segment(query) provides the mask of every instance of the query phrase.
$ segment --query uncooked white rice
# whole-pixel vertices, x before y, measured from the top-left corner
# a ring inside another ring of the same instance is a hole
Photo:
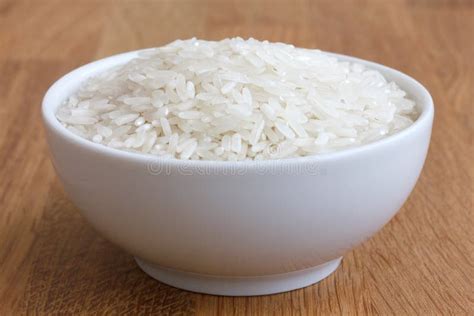
[[[142,52],[139,56],[124,65],[108,70],[89,80],[58,109],[57,118],[72,132],[91,141],[118,149],[180,159],[207,160],[256,160],[289,158],[329,152],[372,142],[401,130],[412,124],[417,115],[414,102],[393,82],[389,82],[378,72],[355,63],[343,62],[321,51],[299,48],[281,43],[233,38],[216,42],[193,39],[176,41],[165,46]]]

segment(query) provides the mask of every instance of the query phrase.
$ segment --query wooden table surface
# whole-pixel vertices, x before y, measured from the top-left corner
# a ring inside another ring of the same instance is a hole
[[[473,108],[474,0],[316,1],[188,0],[166,1],[138,0],[119,1],[105,0],[0,0],[0,315],[39,314],[237,314],[241,315],[266,314],[439,314],[474,315]],[[50,163],[40,116],[40,104],[44,92],[55,79],[79,65],[115,53],[164,44],[177,38],[194,37],[210,39],[238,36],[281,41],[355,56],[379,62],[403,71],[421,81],[432,93],[437,109],[431,145],[426,164],[415,190],[396,217],[375,236],[346,255],[340,268],[328,278],[313,286],[279,295],[243,298],[220,297],[190,293],[161,284],[142,273],[130,256],[98,235],[85,221],[65,195]]]

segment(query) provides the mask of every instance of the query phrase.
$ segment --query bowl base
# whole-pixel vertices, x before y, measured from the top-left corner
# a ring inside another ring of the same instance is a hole
[[[305,287],[315,283],[325,278],[335,271],[340,264],[342,257],[341,257],[317,266],[302,270],[286,273],[252,277],[239,277],[217,276],[178,271],[149,263],[139,258],[135,258],[138,265],[146,274],[159,281],[174,287],[194,292],[216,295],[231,296],[249,296],[273,294],[297,289]]]

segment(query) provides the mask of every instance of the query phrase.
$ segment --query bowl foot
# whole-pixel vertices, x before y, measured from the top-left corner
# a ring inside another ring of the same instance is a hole
[[[287,273],[253,277],[239,277],[217,276],[184,272],[166,268],[153,264],[148,263],[138,258],[135,259],[140,268],[147,274],[153,278],[159,281],[174,287],[194,292],[217,295],[232,296],[246,296],[263,295],[284,292],[305,287],[318,282],[328,276],[337,269],[341,261],[342,257],[336,259],[311,268]]]

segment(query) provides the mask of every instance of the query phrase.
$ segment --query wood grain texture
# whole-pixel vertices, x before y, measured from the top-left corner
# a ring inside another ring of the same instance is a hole
[[[474,222],[473,199],[474,148],[473,144],[474,0],[395,0],[289,1],[213,0],[194,1],[110,0],[0,0],[0,315],[45,314],[181,314],[186,315],[349,314],[413,315],[417,314],[474,315]],[[216,297],[185,292],[156,282],[140,271],[131,257],[99,236],[80,216],[63,191],[50,163],[40,119],[40,102],[47,87],[61,75],[86,62],[119,52],[160,45],[178,38],[188,38],[193,36],[210,39],[238,36],[289,42],[298,46],[313,47],[376,61],[398,69],[420,80],[432,93],[437,108],[431,147],[426,164],[416,188],[397,216],[374,237],[346,255],[340,268],[332,275],[318,284],[296,291],[270,296],[243,298]]]

